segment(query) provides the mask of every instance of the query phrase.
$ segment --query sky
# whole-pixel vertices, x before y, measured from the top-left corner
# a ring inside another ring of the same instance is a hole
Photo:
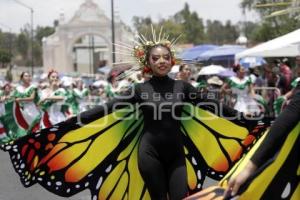
[[[241,10],[239,7],[241,0],[227,0],[223,1],[217,0],[114,0],[115,10],[126,24],[132,26],[132,17],[137,16],[144,17],[149,16],[156,21],[161,18],[166,18],[171,16],[183,9],[185,2],[189,4],[191,11],[197,12],[199,17],[206,21],[207,19],[214,20],[219,20],[223,22],[230,20],[234,23],[244,20],[251,21],[257,21],[258,19],[254,13],[248,13],[244,18]],[[35,28],[37,25],[44,26],[52,26],[55,19],[58,19],[59,13],[63,12],[67,21],[72,17],[75,12],[85,0],[16,0],[33,8],[34,12],[33,18]],[[30,23],[30,9],[23,7],[14,0],[0,0],[0,28],[4,31],[12,30],[12,32],[19,32],[22,27],[27,23]],[[92,0],[96,3],[104,10],[106,15],[109,17],[111,16],[111,0]]]

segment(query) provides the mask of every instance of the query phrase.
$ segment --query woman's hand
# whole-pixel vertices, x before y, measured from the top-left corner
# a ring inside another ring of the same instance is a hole
[[[248,179],[254,172],[257,168],[255,164],[251,161],[249,161],[249,162],[246,166],[244,170],[239,173],[236,177],[231,178],[228,183],[228,186],[224,193],[224,197],[233,196],[235,196],[237,193],[239,189]]]

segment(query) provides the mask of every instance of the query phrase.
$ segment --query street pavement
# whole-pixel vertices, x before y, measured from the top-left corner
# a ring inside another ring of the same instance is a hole
[[[49,192],[40,185],[36,184],[28,188],[23,187],[20,181],[18,174],[14,170],[8,152],[4,152],[0,150],[0,200],[63,200],[67,199],[74,200],[91,200],[90,191],[86,190],[72,197],[68,198],[60,197]],[[215,181],[209,180],[204,183],[204,187],[211,185],[215,183]]]

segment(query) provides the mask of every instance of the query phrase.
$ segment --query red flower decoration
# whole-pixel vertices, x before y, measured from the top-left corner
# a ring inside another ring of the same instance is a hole
[[[152,71],[150,67],[145,66],[143,69],[143,72],[146,73],[150,73]]]
[[[176,60],[174,59],[171,60],[171,64],[173,67],[176,63]]]
[[[144,51],[139,49],[139,51],[138,49],[135,53],[135,56],[139,58],[143,57],[145,55]]]

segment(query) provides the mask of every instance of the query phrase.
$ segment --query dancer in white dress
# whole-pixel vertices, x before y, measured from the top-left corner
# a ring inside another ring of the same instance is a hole
[[[242,66],[238,65],[234,67],[234,71],[236,72],[236,76],[232,77],[229,78],[227,82],[222,87],[222,92],[226,91],[226,88],[231,88],[232,93],[236,98],[235,104],[234,105],[234,109],[244,113],[253,115],[254,114],[258,114],[261,112],[257,103],[254,99],[255,95],[250,77],[245,76],[245,70]]]
[[[16,109],[19,109],[22,116],[23,120],[18,122],[25,130],[38,129],[38,125],[36,129],[36,127],[37,126],[41,116],[40,111],[37,105],[39,98],[37,92],[37,88],[35,85],[31,84],[31,75],[27,72],[22,72],[20,78],[20,83],[16,88],[11,96],[15,97],[16,105],[17,103]],[[32,130],[33,132],[38,130]]]
[[[3,118],[4,116],[5,118],[5,112],[6,114],[5,107],[5,102],[9,99],[11,98],[11,85],[8,83],[6,83],[2,88],[2,90],[0,90],[0,143],[4,143],[9,142],[12,138],[10,134],[11,133],[7,131],[4,125],[5,121]]]
[[[41,98],[40,105],[43,111],[42,119],[40,124],[42,129],[43,128],[47,128],[52,126],[53,125],[63,121],[67,119],[68,115],[68,108],[66,104],[64,103],[66,98],[66,91],[64,88],[60,88],[60,84],[58,72],[51,70],[48,74],[49,83],[49,87],[45,89],[42,90],[40,96]]]
[[[76,99],[76,104],[78,104],[78,110],[76,114],[87,110],[88,108],[89,92],[88,88],[84,87],[83,81],[79,79],[77,80],[76,81],[76,88],[72,89],[74,90],[74,94]]]

